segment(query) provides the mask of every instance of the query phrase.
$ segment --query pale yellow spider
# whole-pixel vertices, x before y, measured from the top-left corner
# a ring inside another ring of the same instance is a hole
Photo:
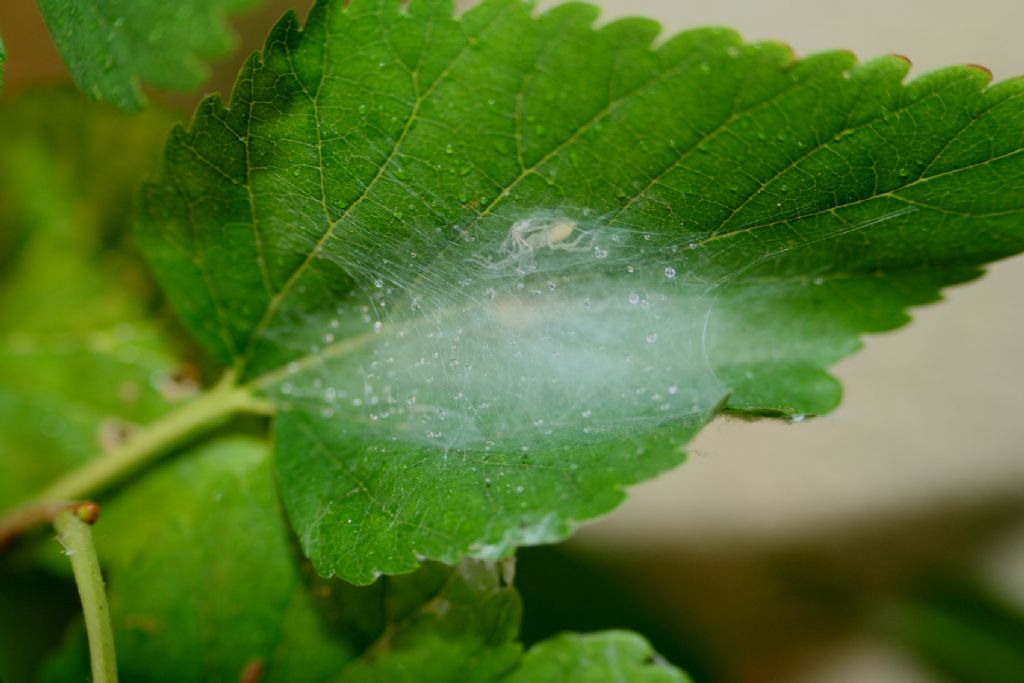
[[[545,248],[555,251],[589,251],[594,237],[584,231],[577,231],[577,222],[564,219],[523,219],[514,223],[498,250],[504,257],[498,261],[486,262],[485,267],[492,269],[502,269],[513,264],[519,264],[531,258],[535,251]],[[578,232],[574,239],[569,239]]]

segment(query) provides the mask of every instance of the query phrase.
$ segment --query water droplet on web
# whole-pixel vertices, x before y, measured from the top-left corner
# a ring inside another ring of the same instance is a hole
[[[599,259],[605,259],[608,255],[608,251],[600,247],[595,247],[594,252],[595,257]]]
[[[676,385],[671,385],[667,390],[670,395],[676,395],[678,392],[678,386]]]
[[[383,286],[384,282],[380,279],[374,279],[373,283],[375,287],[379,289],[384,287]]]
[[[523,486],[519,485],[520,486],[516,486],[515,489],[516,493],[523,493],[524,491],[525,490]]]
[[[631,274],[634,273],[635,273],[636,268],[632,265],[628,265],[627,268],[627,272]]]
[[[639,304],[640,300],[640,296],[635,292],[628,295],[628,300],[630,304],[635,305]]]
[[[325,344],[330,344],[334,342],[335,338],[335,336],[331,333],[327,333],[323,335],[323,340]]]
[[[647,334],[645,338],[647,343],[649,344],[653,344],[657,339],[657,334],[652,332],[652,333]]]
[[[677,272],[673,267],[666,267],[664,271],[666,278],[671,279],[675,279]]]
[[[585,410],[581,411],[581,416],[584,418],[589,418],[592,416],[592,412],[589,408]]]
[[[692,242],[688,243],[687,248],[691,250],[694,250],[698,248],[698,243],[696,242]]]

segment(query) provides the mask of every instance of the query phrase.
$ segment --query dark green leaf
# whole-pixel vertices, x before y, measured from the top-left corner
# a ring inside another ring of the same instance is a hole
[[[4,616],[0,621],[0,679],[9,683],[24,683],[37,680],[36,674],[42,661],[59,643],[69,622],[80,615],[81,609],[78,595],[72,582],[20,571],[5,565],[0,565],[0,603]]]
[[[457,20],[447,0],[320,2],[302,31],[291,14],[273,30],[263,54],[246,64],[227,109],[216,98],[204,102],[190,128],[171,135],[162,179],[147,188],[140,238],[150,262],[180,315],[203,345],[236,368],[242,381],[277,402],[276,458],[288,513],[318,571],[365,583],[378,572],[410,571],[421,558],[504,557],[517,545],[554,541],[621,501],[624,487],[680,463],[682,446],[718,411],[797,418],[833,409],[841,392],[826,368],[858,347],[860,335],[903,325],[907,307],[936,300],[940,287],[977,277],[982,263],[1024,250],[1024,80],[989,86],[986,72],[956,66],[903,84],[908,64],[894,56],[859,64],[846,52],[795,59],[782,45],[745,45],[730,31],[711,29],[686,32],[651,46],[660,29],[652,22],[628,19],[594,30],[595,8],[573,3],[533,18],[528,2],[487,0]]]
[[[236,681],[246,669],[262,671],[260,683],[333,681],[356,682],[503,681],[519,664],[521,648],[516,642],[521,605],[514,590],[501,584],[497,567],[469,561],[454,569],[431,563],[412,575],[385,579],[366,589],[316,577],[306,566],[290,535],[278,502],[267,450],[259,441],[238,439],[216,441],[150,474],[107,505],[95,530],[96,544],[109,573],[109,589],[122,678],[145,682]],[[635,665],[650,656],[650,647],[634,636],[619,634],[582,639],[564,638],[531,651],[511,680],[566,681],[558,672],[608,667],[602,677],[578,680],[678,681],[679,674],[658,678],[624,677]],[[79,633],[50,668],[50,680],[66,680],[88,666]]]
[[[113,439],[126,424],[151,420],[184,396],[173,396],[175,346],[153,315],[153,289],[123,241],[131,211],[134,181],[154,163],[171,120],[156,112],[133,118],[105,106],[87,104],[77,95],[60,91],[23,97],[0,110],[0,233],[0,420],[0,454],[4,475],[0,480],[0,509],[4,509],[101,450],[104,432]]]
[[[199,86],[207,76],[205,61],[224,55],[233,45],[234,39],[226,23],[226,14],[254,6],[259,0],[120,0],[37,0],[57,46],[79,88],[94,98],[103,99],[125,109],[139,109],[146,103],[141,88],[143,83],[164,89],[190,90]]]

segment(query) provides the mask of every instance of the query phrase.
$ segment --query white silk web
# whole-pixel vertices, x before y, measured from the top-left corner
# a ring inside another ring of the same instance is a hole
[[[672,423],[693,427],[706,419],[730,392],[716,371],[714,349],[722,316],[739,315],[742,300],[721,311],[715,307],[723,287],[768,262],[799,249],[899,218],[917,209],[909,205],[867,220],[835,226],[794,239],[788,227],[760,241],[749,241],[759,248],[740,268],[715,265],[735,261],[738,240],[713,237],[695,243],[603,221],[585,209],[546,209],[515,216],[492,216],[468,227],[428,228],[416,239],[399,242],[381,233],[372,241],[349,240],[362,248],[333,250],[332,263],[362,286],[327,315],[306,316],[301,323],[308,333],[296,335],[293,321],[266,330],[273,343],[291,348],[298,359],[264,383],[293,406],[315,414],[348,436],[435,447],[445,453],[476,451],[529,452],[536,447],[565,447],[614,438],[633,439],[652,427]],[[431,252],[419,249],[423,245],[442,245]],[[810,277],[806,286],[821,284]]]

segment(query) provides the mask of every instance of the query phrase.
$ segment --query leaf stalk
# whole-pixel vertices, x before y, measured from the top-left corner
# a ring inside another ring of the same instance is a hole
[[[68,501],[80,500],[95,495],[121,481],[193,437],[220,425],[233,415],[240,413],[269,414],[273,409],[269,403],[254,396],[250,389],[236,385],[234,374],[229,372],[210,390],[133,435],[125,443],[69,472],[27,502],[0,518],[1,535],[6,541],[38,524],[50,521]],[[41,511],[50,514],[36,514]]]
[[[110,618],[110,612],[99,562],[93,541],[90,523],[86,520],[95,518],[95,506],[87,509],[86,505],[80,506],[84,514],[78,508],[64,509],[54,518],[54,525],[58,533],[58,538],[71,562],[73,572],[81,600],[90,654],[92,681],[96,683],[117,683],[117,667],[113,631]]]

